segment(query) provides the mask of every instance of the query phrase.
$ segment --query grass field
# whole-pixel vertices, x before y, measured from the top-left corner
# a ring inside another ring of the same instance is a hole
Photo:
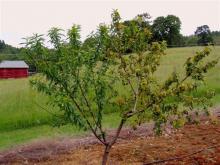
[[[38,93],[32,89],[29,85],[29,79],[20,79],[16,80],[10,79],[8,80],[0,80],[0,150],[28,141],[32,139],[53,137],[58,136],[69,136],[83,134],[84,132],[71,125],[63,126],[58,128],[56,127],[52,127],[53,120],[52,115],[40,107],[38,106],[40,105],[53,112],[57,112],[57,109],[48,105],[47,106],[48,99],[47,97]],[[171,73],[174,69],[182,74],[183,72],[183,65],[185,61],[188,57],[193,55],[196,51],[201,49],[201,47],[192,47],[190,48],[172,48],[167,50],[167,56],[163,57],[161,66],[160,67],[156,74],[156,76],[163,80]],[[218,63],[216,67],[209,72],[207,76],[207,85],[200,89],[198,93],[205,91],[207,89],[215,89],[216,95],[214,99],[213,98],[214,105],[218,105],[220,102],[220,63]],[[105,116],[105,125],[110,128],[115,127],[117,124],[118,119],[116,114],[109,114]],[[220,46],[214,47],[210,59],[220,57]]]

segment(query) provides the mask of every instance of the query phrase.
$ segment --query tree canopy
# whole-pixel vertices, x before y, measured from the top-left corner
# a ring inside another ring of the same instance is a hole
[[[161,134],[163,125],[169,122],[175,127],[180,127],[186,122],[191,119],[189,113],[194,107],[200,105],[207,112],[207,107],[211,105],[210,100],[213,95],[213,91],[207,91],[203,96],[195,96],[192,94],[201,84],[204,80],[205,73],[217,63],[217,60],[209,61],[204,63],[203,59],[210,54],[210,49],[206,48],[187,60],[184,67],[186,74],[182,77],[175,71],[163,82],[156,78],[155,74],[160,64],[160,60],[165,54],[166,42],[149,42],[152,35],[149,28],[138,25],[144,21],[139,17],[135,18],[128,26],[124,24],[118,11],[114,10],[112,14],[112,21],[110,25],[101,24],[96,32],[90,35],[96,40],[92,40],[93,47],[84,49],[83,45],[80,40],[80,28],[77,24],[72,27],[65,36],[60,28],[52,28],[48,33],[53,49],[48,49],[44,44],[44,39],[42,35],[34,35],[26,40],[27,55],[37,68],[40,73],[31,79],[31,84],[38,90],[50,96],[53,104],[59,107],[62,115],[57,118],[57,122],[61,124],[71,123],[81,128],[90,129],[94,135],[105,147],[102,164],[106,164],[110,150],[118,138],[122,128],[126,122],[135,126],[150,120],[154,121],[156,133]],[[120,120],[114,136],[110,138],[107,131],[103,125],[103,116],[109,107],[113,109],[120,116]],[[134,53],[128,56],[123,56],[129,48]]]
[[[177,16],[173,15],[169,15],[165,17],[161,16],[156,18],[153,22],[152,28],[153,38],[154,41],[160,41],[164,40],[168,42],[166,43],[169,45],[177,45],[178,41],[179,40],[181,36],[180,34],[181,22],[179,18]]]
[[[204,25],[197,27],[197,28],[195,32],[195,35],[199,36],[198,37],[198,41],[196,42],[200,45],[208,45],[209,43],[213,43],[213,39],[211,33],[211,32],[208,25]]]

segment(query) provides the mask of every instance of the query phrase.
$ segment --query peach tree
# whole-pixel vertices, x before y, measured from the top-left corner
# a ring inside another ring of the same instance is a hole
[[[188,58],[184,65],[185,71],[184,75],[174,72],[163,82],[154,75],[160,65],[160,60],[165,54],[166,46],[166,42],[154,42],[150,43],[151,35],[151,31],[146,27],[140,26],[145,20],[141,15],[135,18],[127,25],[123,23],[117,10],[112,13],[112,21],[110,25],[101,24],[98,28],[96,33],[92,33],[90,37],[93,38],[85,50],[80,39],[80,27],[76,25],[69,29],[66,36],[62,30],[57,28],[52,28],[48,33],[50,47],[44,46],[44,39],[42,35],[35,35],[26,39],[25,47],[28,60],[36,66],[38,73],[31,80],[31,84],[39,91],[49,95],[53,104],[59,107],[61,112],[58,121],[62,124],[71,123],[81,128],[89,129],[105,148],[102,163],[103,165],[107,163],[107,159],[111,148],[115,144],[124,125],[131,122],[133,126],[150,121],[154,121],[156,133],[160,134],[164,125],[168,122],[172,124],[176,127],[182,126],[188,120],[190,120],[190,112],[196,107],[208,113],[207,109],[211,104],[210,99],[215,94],[211,91],[207,92],[200,96],[197,96],[193,94],[203,82],[205,74],[209,69],[215,66],[218,60],[208,61],[204,61],[204,58],[210,54],[210,48],[204,48],[204,50],[196,53],[195,56]],[[103,116],[109,107],[120,116],[120,120],[114,136],[110,138],[106,129],[103,124]],[[129,48],[133,53],[129,55],[124,55]]]

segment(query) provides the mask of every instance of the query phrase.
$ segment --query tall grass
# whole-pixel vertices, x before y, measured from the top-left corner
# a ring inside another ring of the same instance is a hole
[[[48,100],[49,99],[45,96],[34,91],[29,85],[29,80],[27,79],[9,79],[7,80],[1,80],[0,83],[0,131],[9,131],[13,130],[36,126],[37,125],[42,125],[51,123],[52,119],[52,115],[51,115],[47,112],[41,108],[40,108],[38,104],[39,104],[44,107],[45,107],[49,110],[55,110],[54,108],[46,104]]]
[[[188,47],[186,48],[171,48],[166,51],[167,55],[162,58],[161,65],[157,72],[156,73],[156,77],[160,79],[162,81],[166,79],[174,70],[178,72],[182,76],[184,76],[184,64],[187,59],[188,58],[192,56],[198,51],[203,49],[203,47]],[[203,93],[204,91],[213,89],[214,90],[215,90],[216,95],[213,99],[213,103],[217,106],[220,102],[220,60],[217,65],[206,74],[205,78],[206,82],[203,86],[199,88],[198,93],[198,95]],[[212,47],[212,50],[211,55],[205,60],[210,60],[218,58],[220,58],[220,46],[215,46],[217,47]]]

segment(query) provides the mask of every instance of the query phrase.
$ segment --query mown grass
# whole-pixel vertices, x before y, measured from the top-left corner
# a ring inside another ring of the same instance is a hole
[[[86,131],[83,130],[78,128],[73,125],[67,125],[59,127],[54,127],[50,125],[46,124],[42,125],[37,126],[20,129],[14,129],[10,131],[0,131],[0,151],[9,148],[13,147],[16,145],[21,144],[28,141],[36,139],[41,139],[68,136],[72,137],[73,136],[80,136],[86,134]],[[104,117],[104,124],[105,128],[114,128],[118,125],[119,117],[117,114],[113,113],[114,114],[107,114],[109,115]]]
[[[0,80],[0,150],[28,141],[32,139],[49,137],[62,136],[69,135],[67,136],[83,134],[85,132],[71,125],[68,125],[60,127],[51,127],[53,120],[52,115],[40,107],[38,106],[40,105],[45,108],[51,112],[58,112],[57,108],[51,106],[47,104],[48,98],[43,95],[38,93],[30,87],[28,79],[11,79],[7,80]],[[184,69],[183,65],[187,58],[193,55],[197,51],[202,49],[202,47],[191,47],[189,48],[171,48],[167,50],[167,55],[162,58],[161,65],[156,73],[156,77],[162,81],[166,79],[170,74],[174,70],[178,71],[182,77]],[[199,89],[197,93],[198,95],[210,89],[215,89],[216,95],[213,100],[215,106],[220,103],[220,63],[218,63],[216,67],[209,72],[206,77],[207,81],[206,85]],[[109,128],[113,128],[117,125],[119,117],[116,113],[112,113],[105,116],[104,120],[105,126]],[[213,48],[212,54],[209,59],[220,57],[220,46]]]

